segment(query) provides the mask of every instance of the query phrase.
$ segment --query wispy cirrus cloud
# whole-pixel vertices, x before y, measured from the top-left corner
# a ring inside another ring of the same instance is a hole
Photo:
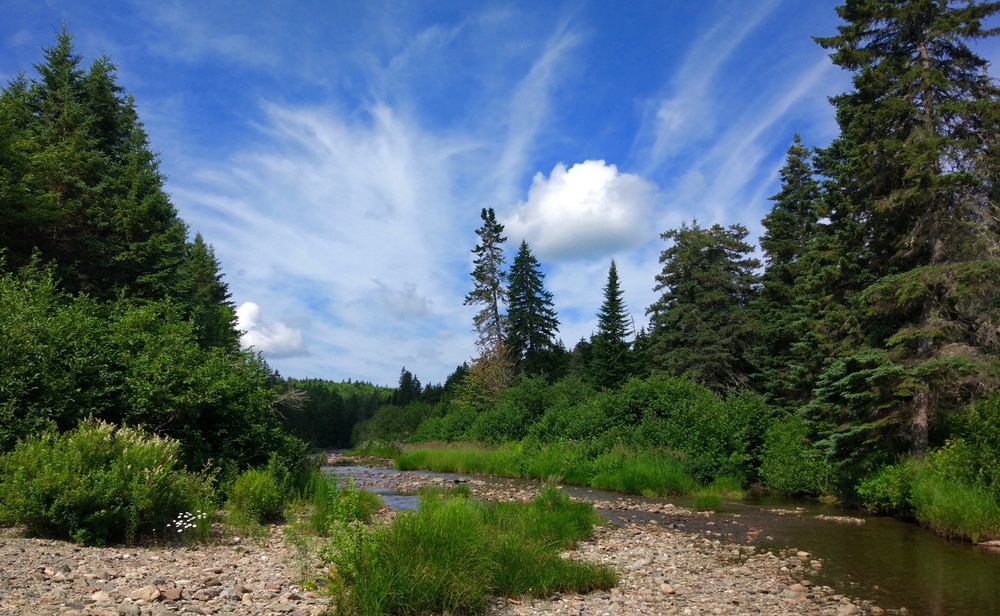
[[[688,50],[662,98],[651,102],[649,116],[642,134],[646,153],[646,172],[651,173],[667,159],[710,136],[721,119],[719,114],[728,112],[720,108],[715,90],[724,68],[747,38],[759,27],[781,0],[765,0],[737,7],[729,4],[719,13],[716,24],[703,33]]]

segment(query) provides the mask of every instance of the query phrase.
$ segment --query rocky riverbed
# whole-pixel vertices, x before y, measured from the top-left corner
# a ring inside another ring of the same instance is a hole
[[[92,548],[59,541],[23,538],[9,528],[0,537],[0,615],[141,616],[164,614],[226,614],[254,616],[316,616],[332,609],[323,593],[304,590],[303,580],[322,578],[323,565],[290,542],[278,526],[257,539],[223,536],[208,545]],[[598,528],[593,538],[569,553],[572,557],[610,564],[620,572],[620,585],[611,591],[581,595],[561,595],[543,600],[513,599],[498,600],[490,607],[490,616],[523,616],[740,615],[747,614],[833,616],[883,613],[880,608],[857,598],[843,596],[810,580],[822,567],[822,560],[804,552],[775,553],[732,541],[729,534],[714,528],[711,514],[624,498],[595,502],[595,506],[619,522]],[[534,495],[532,487],[512,483],[506,488],[471,479],[467,485],[478,498],[528,501]],[[440,478],[404,473],[391,480],[373,473],[367,478],[362,474],[355,478],[359,486],[374,484],[407,492],[429,482],[442,483]]]

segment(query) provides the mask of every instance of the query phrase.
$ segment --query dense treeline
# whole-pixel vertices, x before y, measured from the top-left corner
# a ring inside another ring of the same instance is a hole
[[[523,259],[531,250],[523,243],[508,278],[500,245],[506,239],[491,210],[484,210],[469,302],[482,307],[474,321],[481,353],[452,397],[435,407],[383,408],[359,433],[389,439],[594,443],[600,453],[617,447],[673,449],[702,480],[715,473],[731,473],[792,494],[834,494],[885,511],[915,517],[960,534],[1000,533],[1000,452],[989,428],[997,423],[1000,344],[1000,191],[1000,90],[968,42],[996,34],[982,23],[1000,12],[1000,2],[899,2],[884,0],[853,0],[836,9],[844,22],[835,35],[816,39],[854,79],[852,90],[832,99],[841,133],[829,146],[811,150],[794,136],[760,243],[763,264],[756,259],[743,225],[701,227],[696,220],[663,234],[662,270],[653,283],[660,298],[646,309],[649,330],[633,331],[612,260],[595,334],[567,353],[553,337],[559,325],[537,263]],[[725,405],[732,396],[749,396],[753,439],[745,447],[725,444],[726,434],[713,435],[723,454],[709,470],[695,460],[711,445],[699,442],[698,425],[721,418],[718,411],[694,412],[666,403],[679,377]],[[687,431],[664,432],[648,424],[680,418]],[[959,523],[959,501],[983,505]],[[527,271],[534,285],[515,284]],[[741,464],[725,466],[726,455]]]
[[[192,238],[163,189],[163,178],[132,99],[116,81],[116,66],[104,56],[85,68],[73,50],[71,35],[63,28],[37,68],[37,77],[17,76],[0,94],[0,248],[0,328],[5,342],[0,348],[0,453],[10,451],[18,441],[49,431],[64,433],[74,430],[84,419],[134,427],[180,442],[181,461],[192,469],[221,468],[228,472],[267,463],[274,456],[292,461],[303,453],[304,445],[285,431],[276,410],[271,371],[258,356],[240,351],[234,308],[212,249],[199,234]]]

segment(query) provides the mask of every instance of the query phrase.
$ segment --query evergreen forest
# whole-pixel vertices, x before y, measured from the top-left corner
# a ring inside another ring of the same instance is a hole
[[[997,33],[983,25],[1000,12],[999,2],[852,0],[837,8],[842,24],[835,35],[815,39],[854,80],[851,89],[831,99],[840,135],[828,144],[807,144],[793,134],[758,245],[751,243],[746,225],[686,223],[662,233],[661,271],[649,284],[659,298],[649,306],[626,307],[616,261],[610,259],[601,295],[594,298],[597,331],[568,348],[559,337],[559,318],[540,263],[524,240],[512,252],[494,209],[481,208],[482,225],[469,236],[474,265],[464,303],[474,312],[475,354],[441,384],[424,384],[405,366],[395,387],[282,377],[255,352],[241,350],[229,291],[208,239],[190,231],[170,201],[147,135],[109,57],[84,65],[64,27],[31,76],[21,74],[0,92],[0,455],[0,471],[28,446],[89,426],[114,426],[177,442],[177,466],[230,487],[246,470],[268,468],[290,477],[309,451],[348,448],[394,454],[399,465],[431,466],[426,449],[465,453],[448,467],[571,482],[646,494],[681,494],[715,487],[729,495],[753,488],[798,497],[823,497],[920,522],[944,534],[974,540],[1000,537],[1000,156],[1000,87],[972,45]],[[637,330],[629,309],[644,311],[649,324]],[[0,502],[0,522],[16,504]]]

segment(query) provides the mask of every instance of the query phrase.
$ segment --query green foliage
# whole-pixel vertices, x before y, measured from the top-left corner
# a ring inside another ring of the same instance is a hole
[[[997,357],[995,331],[1000,315],[995,289],[1000,278],[997,266],[996,133],[1000,123],[1000,87],[986,74],[987,61],[975,53],[968,42],[997,34],[986,26],[1000,10],[998,3],[900,2],[869,0],[844,4],[836,9],[843,21],[836,35],[815,39],[830,51],[833,62],[853,73],[853,90],[832,98],[842,134],[817,157],[820,171],[829,178],[824,247],[835,255],[827,261],[841,269],[828,286],[814,288],[820,296],[832,296],[843,310],[826,334],[846,356],[866,347],[889,353],[880,367],[883,385],[900,381],[904,400],[888,409],[882,396],[874,401],[880,417],[846,418],[833,422],[848,439],[841,451],[853,451],[858,444],[869,450],[843,471],[849,482],[887,463],[870,452],[880,447],[896,457],[901,439],[918,455],[933,446],[934,412],[959,413],[968,394],[996,389],[996,375],[985,368],[984,356]],[[873,425],[873,420],[895,424],[892,444],[849,432],[854,424]],[[848,372],[856,366],[859,380],[871,380],[877,368],[859,361],[837,380],[853,393],[861,391]],[[894,366],[906,379],[886,373]]]
[[[895,464],[886,466],[874,475],[862,481],[857,488],[857,494],[863,506],[875,513],[906,517],[913,517],[912,488],[916,472],[915,466],[910,460]]]
[[[830,474],[830,469],[821,453],[812,446],[808,438],[808,427],[801,418],[790,415],[771,427],[766,434],[761,455],[760,476],[769,488],[786,495],[817,495],[826,493]]]
[[[646,379],[631,381],[620,391],[616,405],[624,421],[633,421],[638,416],[642,417],[632,433],[632,444],[636,447],[653,449],[660,447],[681,453],[689,470],[701,483],[721,475],[749,478],[756,472],[749,464],[757,459],[764,433],[770,424],[771,411],[759,396],[737,394],[724,401],[705,387],[686,380],[654,374]]]
[[[757,260],[750,257],[753,249],[743,241],[749,232],[741,224],[724,228],[718,224],[703,230],[695,221],[690,227],[685,224],[679,229],[663,233],[662,238],[673,243],[661,253],[662,272],[656,276],[654,291],[662,291],[661,297],[646,310],[651,322],[651,349],[653,366],[674,376],[690,379],[720,393],[747,386],[750,374],[749,351],[756,325],[749,307],[755,295]]]
[[[155,436],[133,428],[120,427],[88,418],[73,431],[60,434],[50,432],[20,441],[14,449],[0,457],[0,523],[25,525],[32,534],[99,544],[124,541],[130,542],[168,532],[168,527],[179,515],[208,509],[212,488],[209,478],[185,471],[180,466],[180,444],[174,440]]]
[[[906,418],[914,385],[908,371],[883,351],[863,348],[852,353],[829,360],[818,380],[813,399],[803,410],[803,415],[811,422],[818,437],[815,445],[821,449],[842,478],[841,482],[849,486],[896,459],[909,448],[910,443]]]
[[[49,428],[67,432],[88,414],[111,423],[133,425],[180,441],[183,463],[199,469],[213,459],[217,465],[244,468],[265,464],[274,452],[293,460],[304,452],[303,444],[282,431],[267,384],[269,372],[261,358],[246,353],[232,354],[218,348],[203,349],[191,322],[182,319],[175,304],[167,302],[138,303],[123,299],[105,305],[58,291],[50,274],[30,267],[18,274],[0,274],[0,325],[15,344],[0,348],[0,451],[10,449],[16,440]]]
[[[102,332],[104,322],[98,306],[86,297],[71,298],[58,291],[51,270],[30,267],[18,274],[0,274],[0,329],[4,336],[4,344],[0,345],[0,452],[9,451],[18,440],[50,429],[65,431],[74,428],[83,417],[103,411],[114,389],[107,379],[107,364],[112,358]]]
[[[927,454],[926,459],[918,463],[916,475],[913,479],[911,497],[914,514],[919,522],[946,536],[966,538],[976,541],[986,538],[1000,537],[1000,503],[991,491],[967,479],[973,467],[972,461],[974,454],[963,441],[954,441],[941,448]]]
[[[328,536],[333,528],[338,524],[342,525],[354,522],[368,523],[382,505],[382,501],[376,494],[357,488],[352,481],[344,485],[338,485],[334,477],[318,471],[311,477],[307,494],[309,502],[313,507],[309,520],[311,527],[317,535]]]
[[[239,475],[229,488],[226,508],[233,522],[239,525],[264,523],[278,521],[282,519],[288,495],[283,488],[280,480],[271,469],[248,469]]]
[[[555,337],[559,324],[552,302],[552,294],[544,289],[544,276],[526,241],[522,240],[509,272],[507,331],[507,346],[514,363],[516,375],[533,375],[556,374],[561,371],[553,361],[556,348]]]
[[[963,479],[992,494],[994,499],[1000,502],[1000,394],[994,394],[988,398],[972,406],[966,421],[964,440],[969,449],[969,466],[962,475]]]
[[[0,451],[9,451],[17,440],[50,429],[66,432],[88,415],[116,424],[136,426],[181,441],[182,461],[196,469],[213,462],[226,469],[261,465],[275,452],[290,458],[301,453],[301,446],[282,431],[268,387],[269,372],[260,358],[238,352],[233,308],[211,247],[198,235],[189,245],[186,228],[163,189],[163,179],[132,99],[116,81],[116,70],[109,58],[101,57],[85,71],[64,27],[37,67],[38,79],[18,78],[0,93],[0,157],[4,162],[0,183],[5,218],[0,237],[5,254],[0,262],[0,328],[6,339],[0,359]]]
[[[593,463],[594,475],[590,482],[593,487],[632,494],[642,494],[648,496],[663,496],[689,494],[698,487],[698,483],[691,475],[685,463],[672,453],[647,450],[636,451],[622,448],[616,448],[598,457]]]
[[[597,517],[587,504],[571,503],[564,494],[547,488],[529,505],[509,503],[480,504],[463,497],[447,497],[434,493],[422,493],[418,512],[400,512],[387,529],[345,525],[326,555],[334,565],[338,613],[376,615],[448,613],[453,614],[474,614],[483,612],[491,595],[513,596],[518,595],[545,596],[558,591],[584,592],[613,586],[618,580],[609,568],[562,559],[558,552],[590,534]]]
[[[608,273],[607,281],[603,289],[604,299],[598,314],[598,331],[592,336],[589,362],[585,370],[588,381],[600,388],[616,388],[636,373],[636,368],[628,337],[635,334],[628,311],[623,299],[624,292],[621,288],[617,271],[616,262],[612,259]]]

